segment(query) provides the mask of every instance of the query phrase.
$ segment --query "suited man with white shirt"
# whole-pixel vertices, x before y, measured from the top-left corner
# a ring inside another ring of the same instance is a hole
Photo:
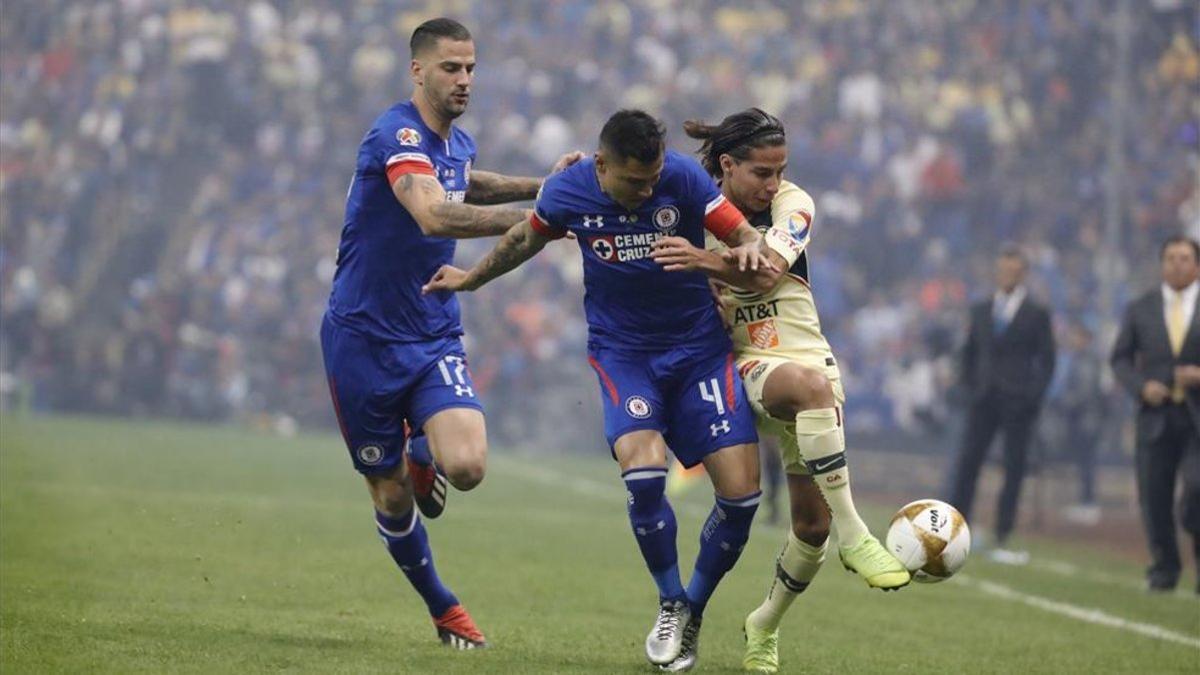
[[[1024,284],[1028,263],[1022,251],[1014,246],[1006,246],[997,259],[995,270],[997,290],[993,296],[971,306],[968,336],[962,353],[961,380],[967,395],[967,423],[952,477],[950,502],[969,520],[973,504],[977,480],[989,448],[998,431],[1003,435],[1004,483],[998,501],[995,535],[997,547],[1003,548],[1015,525],[1021,486],[1025,474],[1028,448],[1045,393],[1054,372],[1055,350],[1049,311],[1030,297]]]
[[[1163,283],[1134,301],[1127,309],[1110,361],[1117,379],[1138,402],[1136,460],[1139,499],[1152,560],[1146,574],[1149,590],[1168,591],[1177,586],[1181,565],[1175,531],[1174,500],[1177,478],[1182,468],[1181,521],[1184,529],[1191,534],[1196,558],[1200,561],[1200,308],[1200,243],[1183,236],[1172,237],[1164,243],[1160,255]]]

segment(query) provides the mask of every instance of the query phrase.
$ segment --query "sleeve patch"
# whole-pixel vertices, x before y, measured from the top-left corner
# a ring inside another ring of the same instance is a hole
[[[421,136],[418,131],[410,127],[405,127],[397,130],[396,135],[396,139],[399,144],[405,146],[419,146],[421,142]]]

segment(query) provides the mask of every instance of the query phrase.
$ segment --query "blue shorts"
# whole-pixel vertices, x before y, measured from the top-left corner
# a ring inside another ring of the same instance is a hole
[[[390,473],[400,464],[407,428],[420,431],[428,419],[440,410],[459,407],[483,409],[476,396],[461,342],[457,336],[418,343],[405,343],[373,340],[339,325],[326,314],[321,326],[321,344],[329,386],[340,428],[355,468],[363,474]]]
[[[700,462],[709,454],[726,447],[758,441],[754,413],[747,399],[741,379],[735,372],[733,355],[726,351],[698,353],[696,349],[680,348],[658,352],[629,352],[593,347],[589,350],[589,362],[599,378],[604,412],[606,438],[611,448],[620,437],[632,431],[650,429],[662,433],[669,448],[684,466],[690,467]]]

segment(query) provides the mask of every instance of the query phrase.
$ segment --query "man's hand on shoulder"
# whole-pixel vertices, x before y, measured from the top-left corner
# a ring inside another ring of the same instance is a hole
[[[550,172],[551,175],[560,172],[582,160],[585,156],[583,152],[579,151],[572,151],[561,156],[553,166]]]

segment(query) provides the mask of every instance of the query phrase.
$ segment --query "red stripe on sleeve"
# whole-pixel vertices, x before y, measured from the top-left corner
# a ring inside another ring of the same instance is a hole
[[[386,174],[388,179],[389,185],[394,184],[397,179],[406,174],[410,173],[424,175],[435,176],[436,174],[432,166],[424,162],[411,160],[392,163],[386,169]]]
[[[705,216],[704,225],[706,229],[719,239],[723,240],[731,234],[741,222],[745,220],[743,215],[729,200],[725,200]]]
[[[535,210],[530,217],[530,224],[532,229],[541,236],[553,239],[560,239],[566,235],[565,231],[553,228],[539,217]]]

